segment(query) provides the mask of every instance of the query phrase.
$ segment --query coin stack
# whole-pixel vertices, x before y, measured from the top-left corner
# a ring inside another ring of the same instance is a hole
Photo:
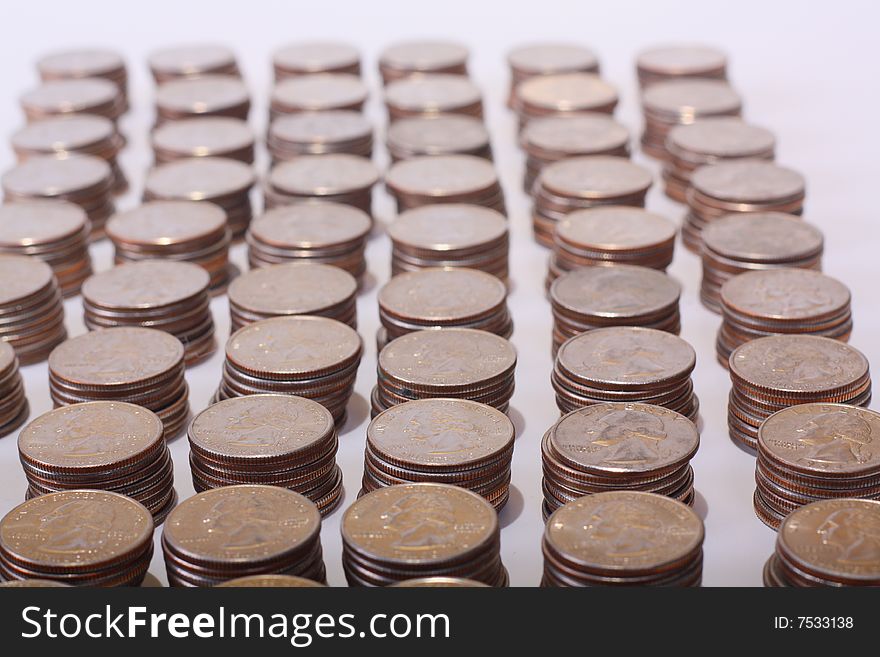
[[[227,223],[234,239],[242,237],[251,221],[253,213],[250,198],[250,191],[256,181],[253,169],[244,163],[226,158],[200,157],[179,160],[161,164],[150,171],[145,180],[143,201],[196,201],[213,203],[225,210]]]
[[[23,201],[0,206],[0,253],[23,255],[39,258],[48,264],[54,272],[63,296],[72,296],[78,294],[82,282],[92,274],[92,264],[88,249],[90,226],[87,216],[80,207],[66,201]]]
[[[508,97],[508,105],[512,107],[517,86],[524,81],[532,77],[573,73],[599,73],[599,59],[593,51],[580,45],[565,43],[531,43],[515,48],[509,52],[506,59],[510,69],[511,82]]]
[[[381,176],[378,169],[368,158],[347,154],[329,154],[313,156],[302,156],[290,161],[278,163],[270,170],[264,191],[265,209],[309,201],[329,201],[353,206],[372,216],[372,189]]]
[[[663,272],[639,266],[616,265],[609,267],[584,267],[565,273],[554,281],[549,292],[554,321],[553,334],[553,354],[569,338],[591,330],[612,326],[634,326],[652,328],[678,335],[681,327],[679,304],[681,285]]]
[[[216,587],[247,588],[301,588],[326,587],[326,584],[322,584],[305,578],[287,575],[273,575],[255,575],[240,577],[217,584]]]
[[[127,108],[127,102],[120,88],[109,80],[98,78],[53,80],[45,82],[21,96],[20,104],[28,121],[34,121],[62,115],[84,114],[101,116],[116,123]]]
[[[223,376],[214,401],[260,393],[274,393],[296,395],[317,401],[330,411],[337,425],[341,426],[345,422],[348,402],[353,392],[355,378],[363,350],[361,338],[354,329],[336,320],[313,316],[292,316],[267,319],[251,323],[232,334],[226,344]]]
[[[29,414],[29,406],[24,387],[23,380],[19,371],[19,363],[13,348],[8,342],[0,340],[0,401],[0,438],[10,434],[21,426],[26,420]]]
[[[190,463],[194,488],[198,492],[221,487],[242,484],[264,484],[282,487],[297,492],[312,501],[323,515],[331,513],[342,499],[342,473],[336,463],[338,437],[332,416],[323,406],[311,400],[288,395],[268,394],[227,399],[210,406],[195,417],[189,427]]]
[[[699,403],[693,389],[691,374],[695,366],[696,358],[693,348],[684,340],[667,332],[642,327],[611,327],[593,330],[569,339],[558,350],[551,379],[559,409],[563,414],[585,406],[611,401],[647,403],[665,407],[680,413],[696,423],[699,413]]]
[[[117,156],[123,145],[124,140],[117,131],[114,123],[104,117],[93,115],[72,115],[49,118],[31,122],[13,134],[11,138],[11,143],[19,162],[23,162],[32,157],[46,155],[62,158],[72,155],[92,155],[105,160],[111,168],[113,177],[113,192],[119,194],[128,190],[128,182],[117,161]]]
[[[729,369],[732,385],[729,397],[728,414],[729,433],[732,440],[751,450],[757,450],[758,430],[762,422],[775,412],[798,404],[835,402],[858,406],[867,406],[871,399],[871,381],[868,362],[864,355],[853,347],[831,339],[807,335],[782,335],[762,338],[748,342],[736,349],[731,356]]]
[[[183,261],[199,265],[208,273],[210,290],[214,295],[223,291],[234,272],[228,257],[230,233],[223,210],[211,203],[200,203],[192,201],[151,201],[126,212],[116,214],[107,222],[106,231],[115,248],[115,263],[120,264],[148,260],[160,260]]]
[[[125,495],[137,501],[150,511],[156,524],[160,524],[176,503],[171,456],[165,440],[163,424],[156,414],[142,407],[127,403],[111,401],[96,401],[65,406],[45,413],[28,424],[19,435],[18,446],[20,460],[29,484],[27,498],[73,489],[105,490]]]
[[[45,579],[76,586],[100,587],[139,586],[145,577],[152,557],[154,522],[149,511],[137,501],[117,493],[93,490],[72,490],[46,494],[29,500],[9,511],[0,522],[0,578],[7,580]]]
[[[495,276],[478,270],[463,268],[451,269],[429,268],[414,272],[402,273],[393,277],[378,293],[379,317],[382,325],[377,336],[378,350],[390,341],[411,332],[429,328],[461,327],[484,330],[508,339],[513,331],[513,323],[507,305],[507,286]]]
[[[520,129],[524,128],[530,120],[547,116],[566,116],[592,112],[613,114],[618,102],[618,93],[615,87],[593,73],[569,73],[555,75],[537,76],[526,80],[516,87],[512,103],[512,107],[518,118]]]
[[[660,494],[692,506],[694,499],[694,473],[690,462],[699,447],[699,432],[692,421],[676,412],[650,404],[608,402],[581,408],[565,415],[546,432],[541,443],[543,467],[543,512],[545,520],[557,509],[584,496],[608,491],[631,490]]]
[[[429,74],[409,77],[389,83],[385,89],[384,98],[390,123],[403,118],[428,117],[449,114],[469,116],[481,119],[483,115],[482,92],[468,77],[451,74]]]
[[[447,41],[422,41],[400,42],[393,44],[382,51],[379,58],[379,70],[384,84],[410,76],[425,74],[451,74],[464,76],[468,75],[467,65],[469,54],[468,48],[458,43]]]
[[[64,310],[60,289],[51,267],[40,259],[22,255],[0,254],[0,326],[0,340],[8,343],[14,350],[20,364],[27,365],[42,361],[47,357],[54,347],[66,339],[67,333],[64,324]]]
[[[786,517],[779,528],[775,552],[764,566],[764,584],[768,587],[817,587],[880,586],[880,568],[876,559],[860,556],[867,541],[873,540],[880,525],[880,501],[844,498],[815,502],[801,507]]]
[[[300,494],[280,487],[261,485],[235,485],[208,490],[182,501],[167,518],[162,535],[162,545],[169,585],[175,587],[211,587],[242,576],[272,574],[293,575],[326,584],[326,575],[320,539],[321,516],[315,504]]]
[[[167,333],[153,329],[128,327],[119,327],[93,331],[64,342],[54,349],[49,358],[49,392],[56,407],[83,402],[109,400],[136,404],[155,412],[163,422],[166,440],[176,437],[189,418],[189,391],[184,376],[184,348],[178,339]]]
[[[573,211],[555,224],[553,234],[553,253],[550,257],[546,285],[548,290],[554,280],[569,271],[582,267],[629,264],[665,271],[673,260],[676,231],[676,225],[667,218],[640,208],[625,206],[608,206]]]
[[[116,84],[122,93],[127,105],[128,75],[125,60],[121,54],[111,50],[90,48],[54,52],[40,58],[37,62],[37,70],[42,81],[94,78],[104,78]]]
[[[421,156],[470,155],[492,160],[492,156],[489,133],[483,121],[478,118],[454,114],[423,117],[401,118],[388,127],[386,138],[386,146],[393,162]]]
[[[377,382],[371,397],[373,416],[398,404],[414,399],[447,398],[466,399],[484,403],[506,412],[514,390],[514,377],[517,357],[515,348],[504,338],[481,330],[465,328],[422,329],[402,336],[388,343],[378,355]]]
[[[739,95],[725,80],[694,79],[658,82],[645,89],[642,95],[642,108],[644,119],[644,129],[641,139],[642,151],[649,156],[664,160],[670,157],[666,149],[667,136],[675,126],[691,124],[707,118],[718,117],[738,117],[742,109],[742,101]]]
[[[542,543],[544,559],[543,587],[642,586],[699,587],[702,580],[704,525],[698,515],[685,504],[665,496],[646,492],[617,491],[597,493],[569,502],[554,512],[547,522]]]
[[[702,253],[703,273],[700,294],[703,305],[717,313],[721,313],[721,286],[736,275],[749,271],[785,268],[796,268],[820,270],[824,243],[823,235],[819,229],[795,216],[774,212],[729,215],[713,222],[702,231]]]
[[[358,284],[355,278],[347,272],[337,267],[318,263],[286,263],[255,269],[239,277],[230,285],[228,293],[232,332],[256,321],[281,316],[312,315],[327,317],[344,323],[355,329],[357,328],[357,311],[356,304]]]
[[[387,228],[392,244],[392,275],[434,267],[453,268],[462,267],[484,271],[506,281],[508,276],[509,234],[506,218],[498,212],[479,206],[454,203],[428,205],[401,213]]]
[[[637,71],[639,83],[643,89],[655,83],[681,79],[718,79],[723,80],[727,78],[727,56],[716,48],[695,44],[660,46],[640,52],[637,59]]]
[[[212,75],[202,77],[174,79],[160,84],[156,91],[156,124],[160,125],[168,121],[210,116],[235,118],[246,121],[250,111],[251,102],[248,90],[244,83],[239,77],[226,75]]]
[[[383,487],[407,483],[434,482],[460,486],[483,497],[499,512],[508,501],[515,433],[513,423],[501,412],[487,405],[460,399],[427,399],[402,403],[381,413],[373,419],[367,430],[367,442],[361,495]]]
[[[401,581],[390,585],[391,587],[410,588],[420,588],[424,587],[443,588],[476,588],[487,587],[487,585],[473,580],[456,577],[421,577]]]
[[[174,79],[196,77],[209,75],[240,76],[240,72],[233,52],[224,46],[213,44],[196,44],[184,46],[178,46],[155,51],[148,56],[148,64],[153,77],[156,83],[160,84]]]
[[[485,159],[470,155],[450,155],[446,156],[423,156],[400,161],[392,165],[385,177],[386,190],[396,199],[398,212],[432,204],[447,203],[460,203],[483,206],[505,214],[504,194],[494,165]]]
[[[241,119],[219,116],[207,116],[166,122],[152,132],[151,141],[156,164],[192,157],[220,157],[234,159],[247,164],[254,164],[254,131]]]
[[[470,579],[495,587],[507,586],[508,576],[500,557],[500,533],[498,515],[491,505],[480,495],[456,486],[436,483],[411,483],[382,488],[363,495],[348,508],[342,518],[343,568],[349,586],[388,586],[404,580],[421,577],[454,577]]]
[[[113,170],[105,160],[91,155],[76,155],[61,159],[50,156],[39,156],[33,157],[9,170],[2,176],[2,185],[6,202],[33,200],[65,200],[80,206],[86,213],[91,224],[92,236],[97,237],[102,234],[105,221],[116,211],[113,195],[114,181]]]
[[[667,196],[681,203],[687,203],[687,192],[693,172],[701,166],[739,159],[760,159],[772,161],[775,156],[775,137],[769,130],[749,124],[737,117],[704,118],[697,122],[673,127],[669,132],[664,146],[666,154],[662,175],[665,183],[665,192]]]
[[[0,581],[0,588],[59,588],[68,587],[69,585],[63,583],[50,580],[40,579],[24,579],[22,580]]]
[[[831,277],[812,270],[781,268],[745,272],[730,279],[721,287],[720,298],[722,321],[716,340],[716,351],[719,362],[725,366],[732,351],[747,341],[774,334],[808,334],[833,338],[844,342],[848,341],[853,326],[850,291],[846,285]]]
[[[349,205],[320,201],[283,206],[269,210],[253,221],[246,236],[249,263],[252,268],[292,262],[328,264],[335,266],[348,272],[360,282],[366,272],[367,266],[365,256],[366,240],[372,226],[372,219],[367,213]]]
[[[185,347],[185,361],[190,365],[203,361],[215,352],[214,324],[210,308],[209,287],[210,277],[203,268],[193,263],[168,260],[146,260],[119,265],[110,270],[94,275],[83,284],[82,291],[85,324],[90,330],[122,326],[138,326],[163,330],[177,337]]]
[[[802,214],[805,195],[805,180],[799,173],[771,162],[753,159],[717,163],[700,167],[692,175],[687,195],[688,210],[682,226],[682,240],[685,246],[695,253],[699,253],[702,247],[701,232],[709,223],[731,213],[764,212],[774,211],[798,215]]]
[[[872,432],[880,430],[880,414],[863,408],[843,404],[811,403],[789,407],[774,413],[761,424],[758,431],[754,502],[755,512],[759,519],[776,530],[787,515],[803,505],[826,499],[853,498],[880,500],[880,455],[871,450]]]
[[[357,48],[349,44],[329,41],[309,41],[289,44],[274,51],[272,55],[272,62],[275,82],[291,77],[324,73],[339,73],[361,75],[361,55]]]
[[[601,155],[629,157],[629,147],[630,135],[628,129],[608,115],[597,113],[586,113],[572,116],[550,116],[531,120],[520,134],[519,143],[526,156],[523,184],[524,192],[531,194],[535,181],[544,167],[557,161],[572,157]]]
[[[275,85],[271,94],[269,116],[270,123],[285,115],[307,112],[338,111],[343,110],[362,112],[369,94],[368,89],[359,76],[347,74],[314,74],[283,79]]]
[[[296,159],[304,155],[324,155],[338,153],[354,155],[369,159],[372,155],[373,143],[373,127],[367,118],[359,112],[341,110],[333,111],[302,113],[283,116],[272,122],[267,137],[267,147],[274,163]]]
[[[533,192],[533,228],[536,241],[543,246],[551,247],[553,243],[553,233],[555,225],[573,211],[597,206],[618,205],[644,207],[646,195],[653,181],[653,177],[650,171],[621,157],[609,156],[571,157],[551,164],[543,168],[534,185]]]

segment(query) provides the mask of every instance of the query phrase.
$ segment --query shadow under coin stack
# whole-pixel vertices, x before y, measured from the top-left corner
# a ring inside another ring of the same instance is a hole
[[[176,437],[189,419],[189,391],[185,378],[184,349],[179,340],[170,334],[153,329],[120,327],[93,331],[66,341],[54,349],[49,358],[49,392],[56,407],[82,402],[111,400],[130,403],[145,407],[157,414],[164,424],[166,440]]]
[[[569,157],[544,167],[534,186],[532,215],[534,235],[537,242],[543,246],[552,247],[554,229],[557,223],[576,210],[610,205],[644,207],[646,195],[654,180],[650,171],[621,157],[605,156]]]
[[[0,254],[0,340],[7,342],[14,350],[20,364],[27,365],[39,362],[45,359],[56,345],[64,341],[67,336],[64,320],[64,309],[60,289],[51,267],[39,259],[27,256]]]
[[[776,334],[807,334],[832,338],[844,342],[848,341],[853,327],[850,292],[847,286],[833,278],[812,270],[783,268],[746,272],[728,280],[721,288],[720,295],[722,322],[717,335],[716,350],[719,362],[726,366],[732,350],[750,340]]]
[[[113,173],[109,164],[103,159],[89,155],[77,155],[61,159],[50,156],[39,156],[31,158],[8,171],[2,176],[2,185],[6,203],[29,200],[62,200],[74,203],[85,211],[91,223],[92,238],[102,236],[105,222],[115,211],[115,202],[113,196]]]
[[[714,312],[721,314],[721,286],[735,276],[749,271],[785,268],[795,268],[820,270],[825,239],[819,229],[795,216],[781,213],[770,212],[731,215],[713,222],[702,231],[703,248],[702,253],[703,272],[700,295],[703,305]]]
[[[271,92],[269,116],[270,123],[284,116],[302,113],[315,113],[344,110],[356,112],[361,112],[369,95],[368,88],[358,76],[347,74],[311,74],[282,80],[275,85]]]
[[[593,73],[570,73],[554,75],[538,76],[526,80],[516,87],[512,104],[512,108],[517,116],[521,130],[533,119],[549,116],[567,116],[593,112],[613,114],[618,102],[618,93],[615,87]]]
[[[52,117],[83,114],[101,116],[110,120],[116,124],[127,108],[127,102],[121,90],[115,83],[99,78],[83,78],[45,81],[39,86],[23,94],[20,99],[20,104],[28,121],[35,121]]]
[[[759,429],[755,479],[754,508],[759,519],[775,530],[787,515],[803,505],[826,499],[849,498],[880,500],[880,454],[871,450],[870,443],[880,430],[880,414],[867,409],[847,405],[814,403],[789,407],[773,414],[762,423]]]
[[[480,330],[463,328],[423,329],[392,340],[381,351],[378,358],[378,380],[371,397],[373,416],[400,403],[414,399],[445,398],[467,399],[484,403],[506,412],[514,390],[514,376],[517,359],[516,350],[505,338]]]
[[[142,407],[122,402],[99,401],[64,406],[45,413],[28,424],[19,435],[18,446],[20,460],[29,484],[27,499],[50,493],[75,489],[104,490],[128,496],[145,506],[151,513],[155,523],[160,524],[176,503],[172,460],[164,436],[163,424],[156,414]]]
[[[460,115],[438,115],[440,116],[405,118],[399,119],[387,128],[386,145],[392,162],[424,156],[470,155],[492,160],[492,153],[489,133],[483,121],[478,118]]]
[[[254,322],[274,317],[303,315],[313,315],[331,318],[346,324],[353,328],[357,328],[356,306],[358,283],[352,276],[340,268],[322,264],[288,263],[255,269],[237,278],[229,287],[228,293],[232,332]]]
[[[246,121],[250,112],[251,102],[249,92],[243,81],[238,76],[209,75],[203,77],[181,78],[168,81],[159,85],[155,93],[156,111],[156,123],[158,127],[167,122],[202,117],[228,117]]]
[[[366,212],[345,204],[315,201],[284,206],[269,210],[253,221],[246,236],[249,266],[253,268],[293,262],[333,265],[350,273],[360,284],[366,272],[367,265],[365,257],[366,241],[372,226],[372,219]]]
[[[450,155],[446,156],[423,156],[400,161],[392,165],[384,178],[387,192],[396,199],[398,213],[430,204],[459,203],[477,205],[496,210],[501,214],[505,213],[504,194],[493,163],[480,157],[468,155]]]
[[[491,209],[473,205],[450,203],[424,206],[401,213],[387,228],[392,244],[391,269],[393,275],[436,267],[477,269],[491,274],[503,281],[507,281],[509,272],[509,238],[508,223],[504,215]]]
[[[462,115],[483,119],[483,106],[481,90],[468,78],[460,75],[442,74],[429,74],[409,77],[389,83],[385,88],[384,99],[390,123],[402,119],[416,117],[433,117],[443,115]]]
[[[272,63],[275,81],[293,77],[321,73],[345,73],[355,75],[361,75],[360,51],[353,46],[346,43],[327,41],[308,41],[289,44],[274,51],[272,55]]]
[[[786,517],[779,528],[775,551],[764,566],[764,586],[769,587],[819,587],[880,586],[880,566],[875,558],[853,558],[853,551],[859,553],[866,539],[875,536],[880,523],[880,502],[847,498],[815,502],[800,508]]]
[[[256,181],[253,169],[247,164],[226,158],[201,157],[178,160],[159,165],[147,173],[143,197],[144,202],[157,200],[210,202],[225,210],[227,224],[235,240],[242,237],[250,224],[253,212],[249,193]]]
[[[678,335],[681,327],[679,304],[681,285],[663,272],[643,267],[617,265],[612,267],[585,267],[566,273],[554,281],[550,289],[550,299],[554,319],[553,336],[553,354],[569,338],[591,330],[611,326],[639,326],[665,331]]]
[[[534,184],[544,167],[555,162],[572,157],[605,155],[609,156],[630,157],[629,147],[630,135],[628,129],[608,115],[597,113],[586,113],[581,115],[563,116],[553,116],[531,120],[520,133],[519,144],[526,155],[523,187],[526,194],[531,194]]]
[[[369,120],[358,111],[330,111],[302,113],[279,117],[270,126],[267,138],[267,146],[273,163],[292,160],[305,155],[348,154],[370,159],[373,151],[373,127]]]
[[[166,122],[153,131],[150,138],[156,164],[193,157],[219,157],[232,159],[248,164],[253,164],[255,137],[253,131],[244,120],[236,118],[217,116],[197,117]]]
[[[694,473],[690,462],[699,447],[699,433],[693,422],[676,412],[654,405],[635,403],[624,404],[602,403],[579,409],[564,416],[545,433],[541,444],[543,467],[542,487],[544,496],[543,513],[545,521],[556,509],[583,496],[618,490],[633,490],[660,494],[692,506],[694,499]]]
[[[648,328],[630,327],[611,327],[589,331],[568,340],[558,350],[551,379],[559,409],[563,414],[588,405],[610,401],[647,403],[669,408],[696,422],[699,414],[699,403],[694,391],[691,375],[696,363],[696,356],[692,347],[684,340],[669,333]]]
[[[542,543],[544,562],[543,587],[643,586],[686,587],[700,587],[702,580],[704,525],[698,515],[685,504],[661,495],[631,491],[597,493],[568,503],[553,513],[547,522]],[[619,542],[623,534],[643,548],[639,551],[621,550]]]
[[[687,192],[688,211],[682,224],[682,243],[694,253],[700,253],[702,246],[701,231],[711,222],[732,213],[779,212],[797,215],[802,214],[805,195],[805,180],[799,173],[767,161],[757,160],[739,160],[703,166],[696,170],[691,178],[691,185]]]
[[[400,274],[392,278],[378,293],[379,317],[382,325],[377,335],[378,350],[397,337],[422,329],[458,327],[484,330],[508,339],[513,331],[513,323],[507,307],[507,289],[504,283],[494,276],[477,270],[465,269],[442,269],[438,268]]]
[[[122,264],[148,260],[181,261],[199,265],[208,273],[211,294],[223,293],[235,269],[229,262],[230,233],[223,210],[210,203],[200,203],[193,201],[151,201],[125,212],[114,215],[106,224],[106,231],[115,248],[115,264]]]
[[[422,40],[395,43],[381,51],[379,59],[379,70],[384,84],[411,76],[425,74],[451,74],[464,76],[468,75],[467,65],[469,54],[468,48],[458,43],[449,41]]]
[[[27,501],[11,510],[0,522],[0,578],[8,580],[45,579],[75,586],[100,587],[139,586],[146,575],[153,553],[153,533],[155,525],[149,511],[139,503],[127,497],[112,492],[88,490],[74,490],[47,494]]]
[[[656,46],[643,51],[637,56],[637,74],[640,87],[644,89],[655,83],[679,79],[714,79],[725,80],[727,76],[727,58],[724,53],[714,48],[696,44]]]
[[[209,286],[210,277],[202,267],[191,263],[166,260],[149,260],[124,264],[93,276],[84,283],[82,290],[85,324],[90,330],[122,326],[138,326],[166,331],[179,339],[185,348],[185,358],[188,365],[199,363],[209,357],[216,349],[214,323],[210,308]]]
[[[83,281],[92,274],[92,264],[88,249],[90,226],[87,215],[79,206],[63,201],[23,201],[0,206],[0,253],[30,256],[44,261],[51,267],[57,279],[62,295],[68,297],[78,294]]]
[[[263,320],[252,323],[233,333],[227,342],[223,376],[214,401],[253,394],[272,393],[295,395],[312,399],[320,403],[331,412],[338,427],[344,423],[347,412],[347,404],[353,392],[357,370],[363,351],[362,340],[354,329],[334,319],[311,316],[290,316]]]
[[[26,396],[22,377],[19,370],[19,364],[14,350],[7,342],[0,340],[0,438],[10,434],[20,427],[27,420],[29,413],[29,404]]]
[[[338,438],[332,415],[322,406],[312,400],[286,395],[252,395],[222,401],[210,406],[195,417],[188,429],[190,452],[189,460],[194,488],[199,492],[219,487],[242,484],[265,484],[293,490],[315,503],[322,515],[331,513],[342,499],[342,473],[336,462]]]
[[[782,335],[762,338],[748,342],[736,349],[731,356],[729,370],[732,386],[729,397],[728,412],[729,433],[732,440],[751,450],[756,450],[758,431],[761,423],[774,413],[788,407],[808,403],[843,403],[854,406],[867,406],[871,399],[871,380],[868,361],[862,353],[850,346],[832,339],[806,335]]]
[[[191,45],[161,49],[150,54],[148,58],[148,64],[155,82],[160,84],[175,79],[210,75],[241,76],[234,53],[224,46],[213,44],[195,44]]]
[[[321,516],[316,506],[302,495],[280,487],[259,485],[240,485],[218,488],[200,493],[181,502],[168,517],[162,533],[162,545],[169,584],[173,587],[211,587],[243,576],[273,574],[293,575],[326,584],[326,575],[320,539]],[[241,536],[249,530],[256,534],[248,538]]]
[[[497,513],[487,501],[475,493],[456,486],[433,483],[417,483],[391,486],[367,493],[349,506],[342,518],[343,568],[349,586],[384,587],[408,579],[428,576],[455,577],[475,580],[496,587],[508,586],[508,575],[500,557],[500,529]],[[425,536],[443,537],[429,542]]]
[[[572,73],[599,73],[599,59],[592,50],[578,45],[567,43],[530,43],[511,50],[506,57],[510,70],[511,83],[508,98],[508,106],[513,107],[517,86],[526,80],[534,77]]]
[[[367,158],[346,154],[328,154],[316,156],[303,156],[290,161],[279,163],[270,170],[264,191],[266,210],[307,201],[327,201],[349,205],[361,210],[372,217],[372,191],[380,176],[377,167]]]
[[[676,232],[676,226],[671,220],[643,209],[624,206],[607,206],[574,211],[555,224],[553,232],[553,253],[550,257],[545,285],[548,290],[554,280],[565,273],[582,267],[616,265],[635,265],[665,271],[673,260]]]
[[[481,495],[499,512],[508,501],[515,433],[513,423],[501,412],[484,404],[458,399],[431,399],[406,402],[381,413],[371,422],[367,430],[367,441],[361,495],[389,486],[408,483],[431,482],[455,485]]]
[[[115,83],[122,93],[127,107],[128,75],[125,60],[120,53],[110,50],[89,48],[54,52],[39,59],[37,63],[37,70],[42,81],[93,78],[103,78]]]

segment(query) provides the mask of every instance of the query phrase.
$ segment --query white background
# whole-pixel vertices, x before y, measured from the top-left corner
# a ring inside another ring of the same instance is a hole
[[[527,200],[521,191],[522,158],[514,143],[514,120],[504,106],[507,78],[504,54],[511,46],[529,40],[567,40],[590,45],[600,56],[603,75],[620,88],[619,116],[638,136],[639,116],[633,64],[637,50],[659,42],[700,41],[720,46],[731,55],[730,76],[744,97],[746,119],[774,130],[779,142],[778,160],[803,172],[808,180],[806,217],[826,231],[825,271],[849,284],[854,296],[855,328],[851,343],[880,363],[880,315],[877,311],[878,214],[876,207],[880,62],[877,45],[878,10],[872,2],[755,1],[719,2],[576,1],[504,2],[445,0],[438,2],[345,2],[195,1],[105,2],[78,0],[71,2],[19,2],[6,4],[0,32],[0,130],[5,138],[24,121],[16,97],[37,82],[34,61],[42,52],[72,46],[109,46],[125,52],[130,68],[133,110],[121,124],[131,143],[121,159],[134,190],[118,202],[125,209],[137,203],[145,169],[149,164],[147,131],[152,119],[152,83],[145,66],[146,53],[159,46],[203,41],[222,42],[235,49],[254,98],[252,125],[263,135],[270,79],[270,51],[286,42],[327,37],[353,42],[363,50],[365,76],[373,91],[369,109],[381,145],[383,120],[375,58],[382,46],[396,39],[431,36],[456,38],[472,48],[471,74],[485,92],[487,120],[508,202],[513,237],[511,306],[516,325],[513,341],[520,352],[516,393],[511,404],[519,435],[514,459],[512,499],[502,515],[502,552],[514,586],[537,586],[541,575],[540,436],[558,418],[549,379],[550,311],[542,289],[547,253],[531,241]],[[697,349],[696,385],[703,411],[702,447],[694,461],[699,511],[706,521],[705,585],[760,585],[763,562],[772,551],[775,535],[755,518],[751,506],[754,459],[729,442],[725,423],[728,376],[714,360],[714,336],[719,319],[698,304],[699,260],[679,246],[670,273],[683,282],[683,336]],[[375,380],[375,285],[359,298],[359,328],[367,346],[338,457],[346,478],[346,507],[358,491],[370,390]],[[26,485],[17,457],[15,434],[0,440],[0,514],[22,501]],[[213,359],[187,371],[194,411],[204,409],[219,379],[222,356],[219,350]],[[338,511],[325,520],[322,537],[331,585],[342,585]],[[33,417],[51,408],[45,363],[23,368]],[[389,275],[388,237],[376,235],[368,249],[370,274],[379,286]],[[172,443],[180,498],[191,496],[185,437]],[[647,207],[679,220],[684,211],[654,188]],[[83,333],[79,297],[65,304],[70,335]],[[212,304],[220,341],[228,335],[227,305],[224,297]],[[391,200],[378,189],[374,208],[381,223],[394,217]],[[111,248],[106,242],[92,247],[97,270],[111,266]],[[164,583],[164,568],[158,550],[149,572]],[[10,148],[0,148],[0,171],[14,164]],[[233,259],[244,265],[244,252],[239,245]],[[380,146],[376,162],[387,162]]]

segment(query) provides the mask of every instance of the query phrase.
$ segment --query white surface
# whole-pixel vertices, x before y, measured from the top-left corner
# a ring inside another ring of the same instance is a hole
[[[513,45],[532,40],[569,40],[587,44],[599,52],[604,76],[619,87],[622,101],[617,114],[638,136],[639,116],[632,61],[639,49],[658,42],[693,40],[716,44],[731,53],[730,76],[745,98],[745,117],[774,130],[779,140],[778,159],[808,176],[807,217],[827,232],[825,271],[849,284],[854,295],[855,329],[851,341],[876,364],[880,356],[877,272],[876,166],[879,60],[876,43],[877,8],[870,2],[734,2],[502,2],[445,0],[441,2],[179,2],[17,2],[6,6],[0,38],[3,83],[0,92],[0,129],[5,137],[23,122],[16,96],[37,82],[33,61],[44,51],[76,45],[104,45],[122,50],[129,60],[133,109],[122,123],[130,142],[122,161],[134,191],[118,203],[123,209],[135,205],[150,158],[146,133],[152,120],[152,83],[144,65],[147,52],[162,45],[203,41],[224,42],[235,49],[254,97],[253,124],[262,135],[270,80],[270,51],[286,42],[309,38],[337,38],[359,44],[364,54],[365,75],[373,90],[369,111],[378,128],[384,121],[375,66],[377,52],[391,40],[424,36],[452,37],[472,48],[471,74],[484,90],[488,124],[508,201],[513,237],[511,306],[516,325],[513,339],[520,356],[512,414],[519,434],[514,461],[512,499],[503,513],[502,552],[514,586],[536,586],[541,576],[540,436],[558,417],[549,380],[551,314],[542,289],[547,252],[531,241],[527,201],[521,190],[522,158],[514,143],[514,119],[504,106],[508,78],[503,54]],[[684,284],[682,336],[697,349],[696,385],[703,413],[702,447],[694,461],[699,510],[706,520],[705,585],[760,585],[762,564],[771,551],[775,535],[755,518],[751,506],[754,459],[731,444],[726,432],[727,373],[714,361],[714,336],[719,319],[698,304],[699,260],[679,246],[670,272]],[[345,475],[347,507],[359,489],[369,393],[375,379],[376,287],[389,278],[388,238],[378,234],[368,246],[369,267],[374,283],[358,302],[360,330],[367,346],[338,457]],[[0,514],[22,501],[26,486],[13,435],[0,440]],[[206,405],[220,377],[222,350],[213,359],[187,371],[194,411]],[[325,521],[322,537],[331,585],[342,585],[338,510]],[[23,368],[33,417],[51,408],[45,363]],[[185,437],[172,443],[177,489],[182,499],[192,495]],[[654,188],[647,207],[679,220],[684,211]],[[220,297],[212,306],[221,342],[229,334],[226,299]],[[70,335],[83,333],[80,298],[66,302]],[[390,198],[377,189],[375,211],[380,222],[394,217]],[[102,271],[112,264],[109,243],[94,246],[95,267]],[[164,569],[158,549],[150,572],[164,582]],[[0,148],[0,171],[13,165],[11,150]],[[386,164],[379,130],[377,162]],[[244,265],[243,247],[237,246],[233,258]]]

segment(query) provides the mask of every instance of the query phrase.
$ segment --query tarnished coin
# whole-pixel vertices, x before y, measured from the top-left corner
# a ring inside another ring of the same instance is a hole
[[[764,212],[729,216],[712,223],[704,229],[702,236],[705,247],[722,257],[745,262],[768,263],[784,263],[814,255],[823,249],[823,237],[821,232],[814,226],[794,216],[776,212]]]
[[[472,318],[479,319],[490,313],[495,312],[506,303],[507,291],[505,285],[495,277],[476,270],[464,269],[426,269],[419,272],[405,273],[394,277],[379,291],[378,302],[382,310],[405,321],[416,323],[437,324],[465,321]]]
[[[735,277],[723,285],[721,292],[722,305],[732,311],[758,320],[765,318],[769,321],[779,322],[805,320],[818,321],[838,314],[848,307],[851,297],[849,289],[837,280],[824,274],[807,270],[786,268],[772,270],[748,272]]]
[[[647,316],[652,318],[659,313],[668,312],[677,307],[682,288],[676,281],[665,274],[649,268],[624,265],[618,265],[613,267],[583,267],[567,273],[554,281],[550,291],[555,312],[571,315],[576,319],[603,318],[611,320],[624,317],[635,318]]]
[[[417,578],[401,581],[392,585],[394,587],[408,588],[429,587],[452,588],[466,588],[487,587],[486,584],[472,580],[462,578],[446,577],[428,577],[424,578]]]
[[[180,303],[206,291],[209,281],[208,273],[203,269],[190,263],[165,260],[150,260],[141,262],[129,263],[95,275],[86,281],[82,291],[84,299],[88,304],[108,309],[139,309],[155,308]]]
[[[540,184],[550,192],[562,196],[599,200],[645,194],[652,183],[652,175],[648,170],[623,158],[604,156],[570,158],[550,165],[543,170],[540,177]]]
[[[65,587],[69,586],[69,585],[51,580],[39,579],[25,579],[21,580],[13,580],[0,582],[0,588],[42,588]]]
[[[305,578],[287,575],[252,575],[238,578],[220,583],[215,586],[219,587],[242,588],[298,588],[325,587],[326,585]]]

